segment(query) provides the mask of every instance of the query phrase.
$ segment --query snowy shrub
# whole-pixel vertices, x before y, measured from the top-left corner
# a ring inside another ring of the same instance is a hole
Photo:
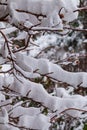
[[[49,35],[45,33],[53,32],[57,32],[61,35],[67,35],[68,31],[71,30],[69,23],[73,21],[78,18],[78,11],[83,9],[78,7],[79,3],[79,0],[0,0],[0,20],[2,21],[0,29],[0,130],[27,130],[31,129],[42,130],[56,129],[65,130],[69,130],[73,129],[76,130],[84,128],[85,121],[87,116],[87,97],[79,94],[73,94],[74,89],[82,88],[86,90],[87,84],[87,72],[69,72],[65,70],[59,65],[48,59],[44,58],[38,57],[40,53],[43,53],[38,49],[43,49],[45,45],[47,48],[47,43],[55,46],[55,41],[58,40],[54,37],[50,39],[50,37],[48,38],[48,42],[43,38],[42,34]],[[42,39],[39,41],[42,46],[42,48],[39,48],[39,45],[35,38],[37,36]],[[67,89],[58,86],[62,83],[67,84]],[[60,51],[57,55],[64,54],[64,52],[62,49],[62,54]],[[61,45],[63,48],[63,43]],[[84,123],[83,119],[84,117]]]

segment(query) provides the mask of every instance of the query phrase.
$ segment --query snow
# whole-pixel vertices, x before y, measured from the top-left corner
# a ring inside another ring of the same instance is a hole
[[[79,0],[74,1],[76,0],[72,1],[74,0],[68,1],[70,0],[65,0],[66,7],[67,7],[66,11],[64,15],[64,19],[62,19],[68,22],[70,22],[74,20],[75,18],[76,20],[78,16],[78,12],[73,13],[73,11],[77,9],[77,5],[79,5]]]
[[[20,67],[15,64],[14,67],[15,65],[16,70],[20,72],[22,75],[23,73],[23,76],[29,79],[30,78],[36,78],[40,77],[40,75],[36,73],[30,72],[25,71],[20,68]]]
[[[6,42],[5,44],[1,46],[0,51],[1,54],[3,58],[6,58],[8,55],[8,50]]]
[[[69,93],[68,95],[67,91],[64,90],[66,89],[59,87],[61,88],[56,88],[55,92],[56,90],[56,96],[61,97],[69,97]]]
[[[0,78],[0,90],[2,88],[4,81],[3,82],[4,79],[1,75]]]
[[[12,103],[12,98],[10,99],[8,99],[4,101],[0,101],[0,107],[2,107]]]
[[[18,30],[17,29],[16,27],[8,27],[10,28],[5,28],[1,30],[5,35],[12,33]]]
[[[27,34],[24,30],[23,32],[19,33],[17,37],[13,39],[16,40],[22,40],[26,38]]]
[[[33,24],[32,21],[37,21],[35,22],[39,23],[39,20],[34,16],[35,14],[38,15],[46,16],[46,17],[42,19],[41,24],[41,26],[45,26],[43,25],[50,27],[55,27],[55,26],[59,28],[59,30],[63,30],[63,20],[69,22],[70,22],[77,18],[78,17],[78,13],[76,12],[74,13],[73,11],[77,9],[78,1],[74,2],[76,1],[70,0],[72,1],[67,0],[67,2],[64,0],[54,0],[56,1],[50,0],[42,0],[44,1],[38,0],[27,0],[24,2],[23,0],[18,0],[20,1],[15,0],[15,1],[8,0],[7,2],[8,4],[8,8],[9,8],[8,12],[11,17],[11,23],[15,23],[13,24],[21,26],[19,25],[22,24],[26,22],[26,18],[28,22],[27,26],[28,24],[29,26]],[[31,14],[27,14],[27,13],[22,15],[22,12],[21,14],[15,10],[17,9],[27,11]],[[61,8],[64,8],[64,11],[62,12],[64,16],[64,17],[62,20],[59,15],[59,10],[60,12]],[[24,7],[25,2],[27,4]],[[49,6],[49,11],[48,8],[48,4]],[[31,15],[32,13],[32,17]]]
[[[17,125],[22,126],[26,128],[36,129],[41,130],[48,130],[51,124],[50,125],[50,121],[49,117],[44,116],[46,115],[40,114],[36,116],[31,116],[25,115],[20,117],[19,124]]]
[[[8,114],[5,108],[3,108],[5,107],[1,108],[0,117],[0,123],[6,124],[7,122],[8,124]]]
[[[0,101],[5,101],[5,97],[0,91]]]
[[[87,87],[87,82],[86,77],[87,79],[87,73],[83,72],[75,72],[77,73],[73,72],[69,72],[64,70],[58,65],[54,64],[50,62],[49,61],[49,60],[43,58],[39,59],[36,59],[32,57],[26,56],[24,56],[24,55],[19,53],[17,54],[16,54],[18,58],[19,55],[20,59],[22,59],[19,64],[22,63],[22,64],[20,65],[25,64],[25,65],[24,69],[25,68],[27,64],[27,69],[31,67],[32,72],[33,71],[38,70],[37,72],[40,74],[45,75],[43,74],[48,74],[49,77],[58,81],[61,81],[69,84],[75,87],[77,87],[80,83],[81,85],[79,86]],[[23,60],[23,64],[22,62]],[[29,60],[29,64],[28,62]],[[46,69],[43,69],[44,68]]]
[[[6,19],[9,19],[9,23],[17,27],[14,27],[6,28],[1,30],[5,35],[9,42],[11,40],[11,45],[8,41],[8,50],[7,44],[1,36],[0,45],[0,53],[3,57],[0,62],[1,64],[7,61],[10,65],[4,65],[0,71],[2,73],[3,70],[7,71],[9,68],[13,67],[13,70],[8,74],[4,74],[0,76],[0,130],[17,130],[22,129],[19,127],[24,127],[26,129],[48,130],[51,125],[52,117],[56,116],[58,118],[65,114],[77,118],[81,118],[87,115],[82,112],[87,110],[87,96],[83,96],[78,94],[73,95],[69,94],[70,90],[69,91],[64,88],[55,87],[55,83],[59,81],[71,85],[75,90],[78,86],[86,88],[87,86],[87,72],[68,72],[63,69],[58,65],[53,63],[47,59],[43,58],[36,59],[31,56],[25,55],[26,51],[24,53],[23,51],[15,52],[15,47],[12,53],[13,46],[12,41],[18,40],[20,43],[20,40],[25,40],[25,44],[29,35],[27,34],[31,35],[30,42],[34,41],[32,39],[33,34],[35,34],[39,31],[43,31],[54,30],[59,31],[62,35],[68,30],[63,30],[65,26],[68,26],[68,23],[74,21],[78,16],[78,12],[73,12],[78,9],[79,0],[42,0],[44,1],[38,0],[21,0],[17,1],[17,0],[11,1],[13,0],[7,0],[7,10],[6,7],[0,7],[0,11],[2,12],[2,10],[7,11],[5,16],[8,12],[9,17]],[[42,52],[44,47],[48,47],[50,45],[55,45],[59,37],[57,39],[53,34],[53,38],[49,33],[50,37],[41,37],[41,39],[34,42],[36,45],[41,45],[41,48],[35,51],[36,47],[28,46],[29,49],[35,49],[29,53],[34,56],[38,54],[38,50]],[[48,79],[52,80],[54,86],[55,92],[49,93],[47,91],[44,84]],[[9,34],[19,30],[16,28],[20,28],[24,26],[30,31],[28,33],[20,30],[17,36],[9,38]],[[31,101],[39,104],[39,105],[32,107],[30,105]],[[61,48],[61,53],[64,54],[63,46],[63,42],[61,42],[62,50]],[[17,9],[22,10],[29,13],[22,12],[18,12]],[[45,107],[47,109],[47,113],[44,112]],[[11,54],[9,55],[9,50],[11,48]],[[43,83],[39,82],[40,77]],[[15,121],[16,117],[18,119],[16,124]],[[11,120],[15,120],[12,122],[13,126],[11,124]],[[65,20],[66,24],[63,24]],[[37,24],[39,25],[37,26],[33,26]],[[36,84],[35,80],[38,80]],[[67,53],[64,57],[66,58]],[[13,57],[14,61],[11,59]],[[2,17],[2,13],[0,17]],[[63,16],[61,19],[61,15]],[[60,44],[59,42],[56,44]],[[28,103],[25,102],[28,101]],[[58,54],[59,55],[60,51]],[[44,79],[44,83],[43,82]]]
[[[0,129],[3,130],[19,130],[19,128],[11,126],[11,125],[6,124],[2,125],[4,124],[0,124]]]
[[[66,97],[66,96],[65,94],[63,98],[63,95],[61,99],[61,97],[52,96],[46,92],[46,91],[42,85],[40,84],[39,84],[32,82],[29,81],[24,79],[25,78],[19,77],[17,78],[21,81],[18,81],[16,78],[13,84],[12,85],[11,89],[18,93],[20,95],[25,97],[26,95],[28,98],[32,98],[31,99],[40,103],[48,108],[53,111],[57,111],[58,116],[62,111],[63,111],[67,109],[71,108],[72,109],[68,111],[66,112],[70,115],[74,115],[72,116],[76,117],[78,116],[79,117],[81,112],[80,112],[76,110],[75,111],[75,107],[77,109],[84,109],[86,104],[87,104],[87,97],[85,97],[78,95],[74,96],[74,95],[70,97],[70,95]],[[73,107],[74,110],[72,110]],[[63,103],[63,107],[62,105]]]
[[[11,116],[14,117],[19,117],[23,115],[26,115],[33,116],[37,115],[41,113],[40,110],[40,108],[36,108],[32,107],[27,108],[19,106],[17,107],[12,109],[12,111],[10,113]]]

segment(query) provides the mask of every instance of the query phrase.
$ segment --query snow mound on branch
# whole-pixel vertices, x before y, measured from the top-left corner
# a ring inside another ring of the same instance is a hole
[[[9,8],[8,12],[11,18],[11,23],[15,24],[16,25],[21,25],[19,24],[23,25],[27,20],[29,22],[29,26],[32,25],[33,25],[37,24],[41,22],[41,25],[40,26],[56,27],[57,28],[60,30],[63,30],[63,21],[65,21],[70,22],[74,20],[78,17],[78,13],[76,12],[72,12],[77,9],[77,4],[79,3],[78,0],[75,1],[71,0],[42,0],[44,1],[38,0],[28,0],[24,1],[22,0],[16,1],[18,0],[13,1],[9,0],[7,1],[8,5],[8,9]],[[22,11],[29,12],[27,13],[20,12],[22,13],[20,13],[16,10]],[[40,20],[39,21],[38,16],[42,16],[42,19]],[[49,6],[49,10],[48,8]]]
[[[37,115],[41,113],[40,110],[40,108],[36,108],[32,107],[26,108],[19,106],[15,108],[11,111],[11,114],[10,112],[11,117],[20,117],[22,115],[27,115],[32,116]]]
[[[40,114],[36,116],[31,116],[27,115],[21,116],[18,124],[20,126],[22,126],[26,128],[36,129],[41,130],[48,130],[51,124],[50,125],[50,121],[49,117],[44,116],[46,115]]]
[[[2,124],[8,123],[8,114],[5,108],[1,108],[0,117],[0,123],[4,123]]]
[[[79,95],[75,96],[77,97],[71,96],[71,99],[70,96],[59,98],[61,97],[52,96],[49,94],[47,92],[41,84],[35,83],[23,78],[24,77],[17,76],[18,80],[19,79],[18,81],[15,77],[14,82],[11,86],[11,91],[12,89],[15,93],[20,95],[21,96],[29,98],[35,101],[40,103],[44,106],[55,112],[56,110],[57,115],[60,115],[63,111],[67,110],[66,111],[69,115],[73,115],[75,117],[80,117],[80,116],[82,112],[80,110],[80,112],[77,110],[74,109],[84,109],[85,111],[85,107],[87,103],[87,99],[86,95],[85,97]]]
[[[86,81],[87,77],[87,73],[83,72],[75,72],[77,73],[73,72],[69,72],[64,70],[58,65],[54,64],[50,62],[49,61],[49,60],[41,58],[42,59],[35,59],[35,58],[23,55],[23,54],[18,53],[17,52],[16,57],[20,57],[19,60],[20,58],[20,62],[17,62],[18,65],[22,67],[22,69],[25,69],[27,71],[30,67],[32,71],[33,71],[37,70],[37,74],[38,73],[42,75],[46,75],[46,74],[51,78],[54,80],[61,81],[71,85],[75,87],[77,87],[79,85],[85,87],[87,87],[87,79]],[[21,66],[23,62],[23,64],[25,65]],[[27,64],[27,68],[25,68],[26,66]]]

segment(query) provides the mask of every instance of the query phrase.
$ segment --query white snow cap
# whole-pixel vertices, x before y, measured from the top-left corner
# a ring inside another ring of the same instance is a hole
[[[68,21],[66,22],[70,22],[76,19],[77,19],[78,15],[78,14],[77,10],[76,12],[74,12],[77,8],[77,7],[79,4],[79,0],[64,0],[66,6],[63,20]]]
[[[42,114],[40,114],[36,116],[31,116],[25,115],[20,117],[19,124],[19,126],[22,126],[28,128],[42,130],[48,130],[51,124],[50,125],[50,121],[49,117],[46,116]]]
[[[0,115],[0,123],[6,124],[7,122],[8,124],[8,114],[5,108],[3,108],[5,107],[1,108]]]
[[[78,13],[76,12],[72,12],[77,9],[77,5],[79,4],[79,0],[50,0],[24,0],[26,1],[22,0],[18,0],[12,1],[10,0],[8,1],[9,15],[13,17],[11,18],[11,22],[17,25],[19,25],[21,23],[26,23],[27,20],[28,22],[27,27],[29,24],[29,28],[32,25],[37,24],[41,22],[41,26],[50,27],[55,27],[61,30],[62,28],[63,30],[63,20],[69,22],[70,22],[74,20],[78,17]],[[15,10],[17,9],[27,11],[31,13],[32,14],[27,14],[23,14],[21,18],[21,12],[20,14]],[[44,18],[43,16],[41,21],[39,21],[39,19],[34,15],[30,15],[33,14],[45,16]],[[61,12],[63,14],[63,18],[60,17]],[[48,8],[49,6],[49,10]]]

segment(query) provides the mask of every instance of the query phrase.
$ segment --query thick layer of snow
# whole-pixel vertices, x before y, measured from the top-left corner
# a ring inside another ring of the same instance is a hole
[[[78,73],[73,72],[69,72],[64,70],[58,65],[54,64],[50,62],[46,59],[37,59],[27,56],[22,55],[24,54],[17,53],[16,55],[17,59],[16,57],[17,60],[19,58],[20,60],[18,61],[16,60],[17,64],[21,67],[23,67],[21,68],[27,70],[29,69],[30,71],[30,67],[32,71],[38,70],[37,72],[43,75],[44,74],[48,74],[48,76],[55,80],[64,82],[69,84],[75,87],[77,87],[79,85],[85,87],[87,87],[87,82],[86,77],[87,79],[87,73],[83,72],[76,72]],[[27,69],[25,68],[26,66],[27,64]],[[52,72],[54,73],[51,73]]]
[[[22,96],[30,98],[35,101],[40,103],[48,108],[53,111],[57,111],[58,116],[62,111],[65,111],[63,110],[73,108],[76,109],[74,108],[79,109],[85,109],[85,107],[87,103],[87,97],[85,97],[78,95],[75,97],[76,96],[72,96],[71,99],[69,95],[67,98],[63,97],[62,98],[60,97],[52,96],[46,92],[46,91],[42,85],[40,84],[34,83],[23,78],[19,76],[18,75],[18,79],[21,81],[18,81],[15,77],[13,84],[11,85],[11,89],[18,93],[21,97]],[[76,110],[72,110],[72,109],[68,111],[67,112],[67,113],[76,117],[78,116],[78,117],[80,116],[80,112]]]
[[[15,108],[13,108],[13,109],[10,113],[11,116],[14,117],[19,117],[25,115],[33,116],[37,115],[41,113],[40,110],[40,108],[36,108],[32,107],[27,108],[19,106]]]
[[[74,1],[72,0],[68,1],[70,0],[65,1],[67,0],[42,0],[44,1],[38,0],[24,0],[26,1],[21,0],[17,1],[18,0],[10,1],[12,0],[7,0],[6,4],[7,2],[8,6],[7,4],[7,10],[6,10],[6,6],[1,6],[1,13],[3,10],[6,11],[3,15],[3,12],[1,16],[1,17],[7,14],[8,13],[10,15],[10,19],[11,23],[14,23],[16,25],[20,25],[20,23],[22,24],[28,22],[29,28],[32,24],[39,23],[41,22],[41,26],[45,26],[56,27],[60,30],[63,30],[63,20],[69,22],[70,22],[77,18],[78,14],[77,12],[72,12],[77,9],[77,5],[79,4],[79,0]],[[20,10],[25,11],[27,11],[31,14],[24,13],[20,13],[16,11],[17,9]],[[45,16],[47,17],[42,17],[42,19],[40,22],[39,19],[35,16],[40,15]],[[60,17],[61,13],[63,16],[63,18]],[[48,11],[48,7],[49,5],[49,9]],[[60,11],[60,15],[59,13]],[[32,14],[34,15],[31,15]]]
[[[38,59],[28,56],[26,56],[22,53],[14,53],[16,54],[11,53],[12,57],[9,54],[7,44],[2,44],[6,41],[1,38],[0,45],[1,46],[0,50],[0,54],[5,58],[10,57],[7,59],[13,58],[12,64],[14,68],[13,72],[15,76],[7,74],[5,74],[1,77],[0,75],[0,108],[1,106],[0,115],[0,129],[3,130],[17,130],[22,129],[19,127],[24,127],[29,129],[48,130],[51,124],[51,118],[56,115],[59,117],[64,113],[74,117],[85,117],[85,115],[81,115],[84,110],[87,110],[87,96],[75,95],[70,95],[65,89],[61,88],[56,88],[56,95],[54,97],[53,95],[48,93],[42,84],[33,82],[35,80],[31,78],[35,78],[43,76],[48,77],[54,81],[59,81],[64,82],[71,85],[76,88],[79,85],[83,87],[87,87],[87,73],[83,72],[75,73],[68,72],[64,70],[58,65],[51,63],[49,60],[41,58],[42,59]],[[2,10],[9,14],[9,23],[14,24],[20,28],[20,24],[24,25],[28,28],[32,27],[31,26],[41,22],[41,24],[41,25],[32,28],[31,35],[34,31],[39,30],[37,31],[44,30],[52,30],[56,29],[63,30],[64,25],[64,21],[66,21],[66,23],[70,22],[76,19],[78,15],[78,12],[74,12],[77,8],[78,3],[79,5],[79,0],[42,0],[44,1],[38,0],[12,0],[7,0],[8,5],[7,6],[7,10],[6,11],[6,6],[4,7],[0,5],[0,18],[5,15],[7,15],[2,13]],[[27,33],[23,31],[23,32],[18,34],[18,37],[12,39],[15,40],[23,40],[27,41]],[[17,30],[16,28],[9,28],[1,31],[6,35],[11,33]],[[41,104],[41,107],[37,108],[33,107],[29,107],[29,103],[31,103],[31,101],[34,101]],[[19,128],[14,127],[8,124],[11,119],[15,120],[17,116],[18,120],[17,124],[15,123]],[[25,98],[28,100],[28,108],[26,103],[25,107],[22,106],[24,102],[19,100]],[[34,14],[21,13],[17,12],[16,8],[17,9],[27,11]],[[43,108],[47,108],[48,112],[46,116],[44,113],[42,115],[42,109],[45,109]],[[54,44],[52,43],[58,40],[56,39],[49,39],[48,42]],[[12,45],[13,48],[12,44],[9,44],[9,50]],[[38,15],[42,15],[38,19]],[[14,100],[16,104],[14,106]],[[4,88],[6,92],[3,91]],[[0,70],[1,73],[3,71],[1,70]],[[8,98],[9,96],[9,99],[5,99]],[[48,9],[49,6],[49,11]],[[13,97],[15,98],[10,98]],[[83,111],[78,111],[81,110]]]
[[[8,114],[5,108],[1,108],[0,117],[0,124],[3,123],[4,124],[8,123]]]
[[[31,116],[27,115],[21,116],[18,124],[20,126],[22,126],[26,128],[36,129],[41,130],[49,130],[49,128],[51,124],[50,125],[50,121],[49,117],[44,116],[46,115],[40,114],[36,116]]]

